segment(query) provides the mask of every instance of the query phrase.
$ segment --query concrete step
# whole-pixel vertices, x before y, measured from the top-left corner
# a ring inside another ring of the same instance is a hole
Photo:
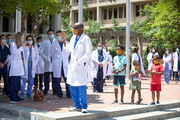
[[[174,118],[164,119],[167,120],[180,120],[180,117],[172,117]]]
[[[165,119],[169,118],[174,119],[174,117],[180,116],[180,107],[176,108],[175,108],[163,110],[150,112],[137,114],[130,115],[118,117],[109,118],[103,119],[98,119],[101,120],[145,120],[143,119],[148,120],[158,120]]]
[[[27,118],[26,118],[21,117],[23,116],[19,117],[18,116],[5,113],[0,112],[0,120],[31,120]]]
[[[84,114],[80,112],[76,112],[58,113],[45,111],[34,109],[27,108],[16,106],[16,105],[0,103],[0,112],[11,114],[18,116],[22,116],[22,117],[31,119],[32,120],[66,120],[64,119],[73,120],[92,120],[104,118],[109,118],[123,116],[137,114],[151,112],[156,111],[160,111],[164,110],[169,109],[180,107],[180,100],[172,100],[174,101],[170,101],[162,102],[161,105],[155,105],[151,106],[145,105],[120,105],[120,107],[110,108],[107,109],[91,110],[86,114]]]

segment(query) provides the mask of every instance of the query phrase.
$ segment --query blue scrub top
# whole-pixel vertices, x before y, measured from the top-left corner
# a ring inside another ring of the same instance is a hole
[[[5,46],[2,48],[1,44],[0,47],[0,62],[3,63],[6,61],[8,55],[11,55],[9,48],[6,46]]]
[[[98,50],[98,61],[101,62],[103,61],[103,51],[102,49],[100,53]]]
[[[29,60],[27,61],[32,62],[32,45],[29,49]]]

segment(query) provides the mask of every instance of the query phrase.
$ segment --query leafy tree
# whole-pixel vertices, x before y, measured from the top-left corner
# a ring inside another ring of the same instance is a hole
[[[72,34],[72,26],[68,23],[70,23],[70,18],[62,18],[62,20],[63,30],[64,30],[67,37],[67,40],[70,41]]]
[[[15,13],[16,11],[16,9],[18,9],[22,11],[21,24],[21,30],[23,33],[24,27],[24,23],[27,18],[29,15],[31,16],[35,15],[38,16],[38,21],[36,21],[36,25],[32,31],[31,34],[37,33],[36,32],[39,28],[44,20],[46,19],[48,15],[60,14],[62,10],[66,10],[70,8],[70,4],[69,6],[70,1],[68,0],[61,0],[61,2],[60,2],[57,0],[0,0],[0,11],[2,11],[3,15],[7,15],[11,13]]]
[[[111,28],[112,31],[121,31],[121,27],[120,24],[116,18],[112,17],[112,21],[111,22],[113,25]]]

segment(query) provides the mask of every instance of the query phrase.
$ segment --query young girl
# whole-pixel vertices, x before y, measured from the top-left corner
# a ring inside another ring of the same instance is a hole
[[[140,92],[141,88],[141,77],[144,76],[140,68],[140,62],[136,60],[133,61],[133,66],[135,67],[132,67],[131,74],[130,75],[131,77],[130,88],[128,89],[132,90],[131,103],[132,104],[134,104],[134,98],[136,90],[137,90],[138,94],[138,99],[137,104],[140,104],[143,99],[141,97],[141,90]]]

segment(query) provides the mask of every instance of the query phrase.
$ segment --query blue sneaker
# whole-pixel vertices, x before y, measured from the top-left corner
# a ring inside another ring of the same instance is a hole
[[[32,99],[33,97],[31,95],[27,95],[27,98]]]
[[[23,99],[24,99],[24,95],[20,95],[20,98]]]

